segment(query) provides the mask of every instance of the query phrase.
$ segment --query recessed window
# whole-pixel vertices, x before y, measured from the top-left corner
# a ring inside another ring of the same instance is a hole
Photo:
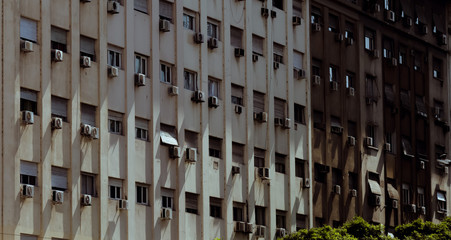
[[[353,23],[346,21],[345,26],[345,33],[344,37],[348,39],[355,39],[354,36],[354,30],[355,32],[354,28],[355,28]]]
[[[348,132],[348,136],[352,136],[356,138],[357,141],[357,126],[356,122],[352,121],[348,121],[348,129],[347,127]]]
[[[256,225],[260,225],[265,226],[266,224],[266,207],[260,206],[255,206],[255,221]]]
[[[110,111],[108,113],[109,128],[109,132],[115,134],[122,135],[123,131],[122,123],[123,119],[123,114],[121,113]]]
[[[340,185],[340,186],[342,185],[342,181],[343,177],[342,172],[340,169],[336,168],[332,168],[332,186]]]
[[[137,196],[136,194],[137,203],[145,205],[148,205],[149,203],[149,199],[148,195],[149,193],[149,189],[147,185],[139,184],[136,185],[136,190]]]
[[[376,102],[377,102],[378,98],[378,91],[376,79],[374,76],[368,75],[366,77],[366,97],[369,101]]]
[[[406,64],[407,58],[407,51],[406,47],[401,45],[400,47],[399,45],[399,50],[398,63],[401,64]]]
[[[96,126],[96,107],[94,106],[82,103],[81,104],[81,122],[84,124],[88,124],[92,126]]]
[[[346,83],[344,84],[346,84],[346,88],[355,88],[354,84],[355,78],[355,74],[353,72],[349,72],[349,70],[346,74],[345,79]]]
[[[285,119],[285,117],[287,113],[287,108],[286,101],[282,99],[276,98],[274,98],[274,114],[275,118]]]
[[[244,145],[239,143],[233,142],[232,145],[232,162],[234,162],[240,164],[244,164],[244,149],[245,151]]]
[[[294,106],[294,121],[297,123],[306,125],[305,116],[305,107],[301,105],[295,103]]]
[[[394,43],[392,39],[386,38],[383,41],[383,57],[386,58],[392,58],[393,56],[393,47]]]
[[[281,173],[284,174],[286,173],[286,155],[281,154],[277,153],[275,155],[275,172]]]
[[[339,31],[339,20],[338,16],[331,14],[329,14],[329,29],[328,27],[329,32],[336,33],[340,32]]]
[[[197,73],[191,71],[185,70],[184,73],[184,87],[185,89],[193,91],[197,91],[198,87],[197,78]]]
[[[96,60],[96,55],[95,48],[96,40],[88,37],[82,36],[80,36],[80,56],[84,56],[88,57],[93,61],[95,62]]]
[[[222,212],[221,207],[222,199],[211,197],[210,198],[210,216],[216,218],[222,218]]]
[[[208,38],[215,38],[219,40],[219,27],[217,22],[213,22],[212,20],[208,20],[207,25],[207,34]]]
[[[165,63],[161,63],[160,66],[160,82],[167,83],[171,84],[172,82],[172,65]]]
[[[146,13],[148,13],[148,0],[134,0],[134,9],[141,12]]]
[[[385,135],[385,143],[390,144],[391,148],[389,149],[384,149],[388,152],[391,153],[395,153],[396,145],[396,133],[394,132],[386,132]]]
[[[253,103],[254,113],[258,113],[265,112],[265,95],[266,94],[255,91],[253,93]]]
[[[241,221],[239,222],[245,221],[244,218],[244,203],[234,202],[233,203],[233,221]]]
[[[285,46],[275,43],[273,45],[273,54],[274,62],[282,64],[284,63],[284,52]]]
[[[312,75],[317,76],[319,76],[323,75],[321,73],[321,66],[322,64],[320,60],[316,59],[312,59]]]
[[[168,20],[168,21],[172,22],[173,16],[173,3],[161,0],[159,2],[160,19]]]
[[[298,70],[303,69],[303,55],[302,53],[297,51],[293,51],[293,67]]]
[[[162,207],[165,208],[169,208],[173,210],[175,210],[174,197],[174,191],[173,189],[161,188],[162,202]]]
[[[185,195],[186,207],[186,211],[187,213],[198,214],[198,202],[199,194],[192,193],[186,192]]]
[[[148,57],[141,55],[135,54],[135,73],[138,74],[142,74],[147,75],[147,61]]]
[[[325,126],[324,125],[324,121],[323,112],[321,111],[314,110],[313,112],[313,116],[314,128],[315,128],[323,130]]]
[[[238,85],[232,84],[231,87],[231,102],[234,104],[241,105],[239,106],[244,106],[243,103],[244,105],[243,97],[244,93],[244,88]]]
[[[196,132],[191,131],[187,130],[185,130],[185,143],[186,147],[190,148],[194,148],[197,149],[198,147],[198,135],[200,135]]]
[[[302,0],[293,0],[293,16],[302,17]]]
[[[160,133],[161,143],[163,144],[175,146],[178,146],[177,135],[176,127],[168,125],[164,124],[160,124]]]
[[[20,240],[38,240],[38,237],[37,236],[22,234],[20,236]]]
[[[281,10],[284,10],[284,1],[282,0],[273,0],[272,3],[273,3],[273,7],[277,8]]]
[[[33,185],[37,185],[38,169],[37,163],[25,161],[21,161],[20,164],[20,183],[23,184]]]
[[[215,78],[209,77],[208,82],[208,95],[209,97],[214,96],[218,98],[220,98],[220,88],[221,82],[220,80]]]
[[[369,123],[367,126],[366,130],[367,136],[368,137],[372,138],[373,140],[373,145],[377,142],[376,139],[377,126],[372,123]]]
[[[242,42],[243,30],[232,26],[230,30],[231,38],[231,46],[235,47],[236,48],[242,48],[243,43]]]
[[[60,50],[64,52],[67,52],[67,30],[62,29],[57,27],[52,26],[51,29],[51,48],[54,49]]]
[[[30,41],[36,43],[37,41],[37,21],[27,18],[21,17],[20,22],[20,38],[24,40]]]
[[[286,211],[276,210],[276,228],[282,228],[286,229]]]
[[[114,67],[121,68],[122,64],[122,50],[116,47],[110,46],[108,48],[108,55],[107,64]]]
[[[348,185],[349,189],[350,189],[353,190],[351,189],[357,190],[358,188],[358,174],[353,172],[348,172]]]
[[[109,178],[109,198],[112,199],[121,199],[122,197],[122,189],[123,181],[120,179]]]
[[[51,99],[51,113],[52,117],[58,117],[63,119],[63,121],[67,121],[67,104],[68,100],[66,99],[54,96],[52,96]]]
[[[337,66],[331,65],[329,68],[329,78],[330,82],[338,82],[338,70]]]
[[[299,159],[295,159],[295,176],[300,178],[304,178],[305,176],[305,169],[306,161],[304,160]]]
[[[316,24],[320,24],[322,20],[321,17],[322,19],[322,14],[320,8],[312,6],[311,15],[311,23],[313,24],[318,23]]]
[[[411,197],[410,188],[409,184],[403,183],[402,186],[402,203],[405,205],[407,205],[411,203]]]
[[[307,216],[303,214],[296,214],[296,231],[298,231],[302,229],[307,229]]]
[[[183,27],[186,29],[190,30],[195,31],[195,18],[193,14],[185,13],[183,15]]]
[[[256,35],[252,35],[252,48],[253,54],[255,54],[259,56],[263,56],[264,50],[264,38],[261,37]]]
[[[135,138],[140,140],[147,141],[148,141],[148,120],[140,118],[135,118]]]
[[[403,155],[409,157],[414,158],[414,154],[411,142],[409,137],[405,136],[402,136],[401,140],[403,151]]]
[[[37,114],[37,92],[32,90],[21,88],[20,97],[20,111],[30,111],[34,113],[35,114]]]
[[[376,35],[375,31],[367,28],[365,28],[364,33],[364,45],[365,49],[371,51],[375,49],[375,39]]]
[[[58,167],[53,167],[52,165],[51,172],[51,180],[52,188],[53,190],[57,190],[64,191],[68,189],[67,173],[67,169]]]
[[[254,167],[259,167],[257,168],[264,167],[265,167],[265,154],[266,154],[264,149],[256,148],[254,148]]]
[[[95,180],[96,175],[86,173],[82,173],[81,176],[81,194],[87,194],[93,196],[95,196],[96,191],[95,186],[96,181]]]
[[[446,192],[442,191],[437,191],[437,203],[438,211],[441,212],[447,212],[446,196]]]
[[[327,175],[329,172],[331,167],[317,163],[315,163],[314,168],[314,177],[316,182],[321,183],[326,183],[327,181]]]
[[[426,206],[425,201],[425,191],[423,187],[418,187],[417,189],[418,205],[419,207]]]
[[[222,146],[222,139],[210,136],[209,139],[209,156],[211,157],[220,158],[221,160],[222,156],[222,150],[221,152]]]
[[[442,60],[441,60],[437,58],[433,58],[433,77],[436,79],[442,79],[442,64],[443,66]]]

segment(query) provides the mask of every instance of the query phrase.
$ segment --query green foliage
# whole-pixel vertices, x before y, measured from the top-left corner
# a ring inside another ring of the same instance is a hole
[[[437,224],[430,222],[425,222],[420,219],[418,219],[410,223],[404,224],[396,227],[395,232],[395,236],[400,239],[416,240],[431,239],[443,239],[443,240],[447,239],[451,239],[451,218],[447,217],[441,223]]]

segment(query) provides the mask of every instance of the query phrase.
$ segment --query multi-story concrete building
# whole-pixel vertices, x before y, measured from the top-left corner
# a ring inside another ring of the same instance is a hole
[[[309,179],[311,175],[309,79],[309,31],[304,19],[309,11],[309,1],[281,0],[264,1],[208,0],[116,0],[3,0],[0,4],[2,10],[1,41],[2,108],[0,115],[2,130],[1,146],[2,160],[0,175],[2,182],[0,194],[1,214],[0,225],[1,239],[215,239],[254,239],[259,238],[272,239],[284,233],[311,226],[312,197]]]
[[[450,198],[447,154],[449,142],[449,91],[447,59],[448,43],[447,37],[449,17],[446,11],[447,1],[368,0],[364,1],[328,1],[316,0],[311,2],[311,36],[312,113],[314,122],[313,139],[313,166],[314,170],[313,199],[315,206],[313,213],[316,226],[323,224],[337,225],[357,215],[361,215],[368,221],[385,224],[390,232],[399,224],[421,218],[436,221],[446,216]]]

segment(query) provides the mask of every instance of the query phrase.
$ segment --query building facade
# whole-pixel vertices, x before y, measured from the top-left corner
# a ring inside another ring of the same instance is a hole
[[[186,1],[108,0],[8,0],[0,2],[2,12],[1,37],[2,109],[0,118],[2,123],[1,208],[0,239],[213,239],[217,237],[224,239],[270,239],[311,225],[313,207],[309,185],[311,151],[309,94],[309,25],[304,20],[309,11],[309,1],[280,1],[190,0]]]

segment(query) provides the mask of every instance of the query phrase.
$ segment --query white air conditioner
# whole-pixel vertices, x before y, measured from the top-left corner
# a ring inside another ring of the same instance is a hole
[[[392,147],[390,143],[385,143],[384,146],[384,150],[388,152],[391,152],[392,151]]]
[[[90,138],[92,131],[92,126],[91,126],[88,124],[81,124],[81,134],[85,136],[89,136]]]
[[[416,213],[416,205],[414,204],[409,204],[404,207],[406,207],[405,211],[412,213]]]
[[[52,120],[51,125],[52,129],[62,129],[63,125],[63,121],[62,118],[54,117],[52,117]]]
[[[257,62],[258,60],[258,55],[257,54],[253,54],[252,56],[252,60],[253,62]]]
[[[386,20],[391,22],[395,22],[396,20],[395,16],[395,12],[390,10],[387,10],[386,13]]]
[[[286,229],[284,228],[276,228],[276,236],[281,238],[285,237],[286,233]]]
[[[274,122],[275,126],[284,126],[284,122],[282,118],[274,118]]]
[[[399,203],[398,205],[398,200],[394,199],[391,201],[391,207],[394,209],[398,209]]]
[[[62,191],[53,190],[52,193],[52,201],[56,204],[62,204],[64,201],[64,192]]]
[[[449,168],[450,167],[446,166],[444,167],[443,168],[443,174],[448,174],[449,172]]]
[[[204,97],[204,93],[202,91],[198,90],[194,92],[192,99],[192,101],[196,102],[200,103],[198,102],[203,102],[205,101]]]
[[[331,132],[334,133],[338,134],[342,134],[343,130],[343,127],[337,126],[331,126]]]
[[[403,21],[403,25],[406,27],[411,27],[413,24],[413,19],[410,17],[405,17]]]
[[[305,70],[301,69],[294,68],[293,73],[294,71],[293,77],[296,79],[304,79],[305,77]]]
[[[186,161],[191,162],[196,162],[197,160],[197,149],[195,148],[187,148],[186,151]]]
[[[348,140],[347,138],[348,142],[347,140],[349,146],[355,146],[356,144],[356,140],[354,136],[348,136]]]
[[[118,202],[118,209],[123,210],[128,210],[129,206],[128,200],[123,199],[119,199]]]
[[[261,167],[259,168],[258,169],[258,176],[263,180],[269,180],[269,168]]]
[[[330,87],[331,91],[338,91],[338,82],[334,81],[333,81],[331,82],[330,83]]]
[[[24,110],[26,111],[22,111],[22,123],[27,124],[27,125],[30,124],[34,124],[34,113],[32,111],[28,111]]]
[[[365,137],[365,142],[366,146],[373,146],[374,144],[373,138],[371,137]]]
[[[426,165],[425,161],[420,161],[419,164],[419,168],[422,170],[424,170],[426,166]]]
[[[108,76],[111,78],[118,77],[119,73],[119,69],[118,68],[113,66],[109,66],[108,69]]]
[[[165,19],[160,19],[159,24],[159,28],[161,32],[169,32],[170,30],[170,21],[169,21]]]
[[[306,188],[310,188],[310,179],[308,178],[304,178],[304,179],[303,183],[304,181],[303,187]]]
[[[211,107],[215,107],[215,108],[219,106],[219,100],[216,96],[212,96],[210,97],[209,98],[209,106]]]
[[[164,220],[168,220],[172,219],[172,209],[170,208],[165,208],[163,207],[161,211],[161,218]]]
[[[168,92],[169,94],[174,96],[179,94],[179,90],[177,86],[171,86],[168,88]]]
[[[245,233],[252,233],[253,231],[253,224],[251,223],[246,223],[245,226],[246,226],[245,229]]]
[[[25,198],[33,198],[34,196],[34,187],[33,185],[23,184],[21,186],[21,196]]]
[[[194,38],[194,42],[200,44],[200,43],[204,43],[204,35],[201,33],[195,33],[194,37],[192,38]]]
[[[280,66],[279,62],[274,62],[273,65],[274,69],[278,69]]]
[[[340,42],[342,42],[344,39],[344,35],[341,33],[336,33],[335,36],[335,41]]]
[[[246,228],[246,223],[244,222],[238,221],[236,222],[235,223],[235,232],[245,232]]]
[[[297,26],[295,25],[301,25],[301,18],[298,16],[293,16],[292,21],[293,21],[293,25]]]
[[[335,185],[333,188],[333,192],[338,195],[342,194],[341,193],[341,186],[339,185]]]
[[[357,197],[357,193],[358,193],[356,189],[351,189],[350,193],[351,191],[351,194],[352,197]]]
[[[321,31],[321,25],[318,23],[313,23],[312,26],[312,30],[313,32],[317,32]]]
[[[269,16],[269,9],[267,8],[261,8],[261,15],[266,18]]]
[[[267,122],[268,118],[268,114],[266,112],[262,112],[256,113],[254,111],[254,120],[256,120],[262,122]]]
[[[426,207],[424,206],[418,207],[419,209],[419,213],[422,215],[426,215]]]
[[[135,76],[135,85],[139,87],[141,86],[145,86],[146,84],[146,78],[145,74],[140,73],[136,73]]]
[[[348,97],[349,96],[355,96],[355,88],[351,87],[347,88]]]
[[[94,139],[98,139],[99,137],[99,128],[95,127],[92,127],[91,132],[91,138]]]
[[[209,48],[211,49],[218,48],[218,39],[216,38],[209,38],[207,43]]]
[[[349,46],[353,45],[354,43],[354,38],[350,37],[346,38],[346,45]]]
[[[64,55],[63,51],[56,49],[52,49],[51,52],[52,60],[56,62],[59,62],[63,61],[63,57]]]
[[[239,174],[240,174],[240,167],[236,166],[232,166],[232,175]]]
[[[81,67],[86,68],[90,68],[91,66],[91,58],[87,56],[81,56],[80,61],[80,63]]]
[[[81,201],[81,205],[84,206],[91,206],[92,204],[92,196],[87,194],[83,194],[85,195],[82,195]]]
[[[392,58],[391,61],[391,65],[395,67],[397,66],[398,62],[397,58]]]
[[[109,0],[107,4],[107,9],[109,13],[113,14],[117,14],[119,13],[119,9],[120,5],[117,1],[113,0]]]
[[[381,197],[382,196],[373,194],[371,195],[370,196],[370,201],[371,199],[370,203],[374,206],[381,206]]]
[[[265,238],[266,226],[261,225],[257,225],[256,227],[255,236],[259,238]]]
[[[447,35],[445,34],[441,34],[437,36],[438,40],[438,44],[441,45],[446,45],[447,43]]]
[[[284,128],[289,129],[291,128],[291,119],[289,118],[285,118],[283,126]]]
[[[169,149],[169,154],[170,158],[180,158],[181,156],[181,151],[180,147],[176,146],[170,146]]]
[[[242,57],[246,54],[245,53],[244,49],[240,48],[236,48],[235,47],[234,52],[235,57]]]
[[[420,27],[420,33],[424,35],[428,34],[428,26],[424,24]]]
[[[21,40],[20,44],[21,50],[22,51],[26,53],[29,52],[33,52],[33,42],[25,40]]]
[[[242,113],[243,109],[244,108],[240,105],[235,105],[235,113],[240,114]]]
[[[313,77],[313,85],[315,85],[319,86],[321,83],[321,77],[318,75],[313,75],[312,79]]]

